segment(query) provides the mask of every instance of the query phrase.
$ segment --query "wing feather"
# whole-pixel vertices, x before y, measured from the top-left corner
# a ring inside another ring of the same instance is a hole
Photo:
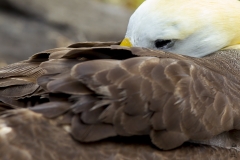
[[[29,60],[8,66],[0,70],[0,83],[1,101],[13,106],[24,106],[35,98],[43,105],[38,106],[32,105],[33,109],[49,118],[53,119],[61,124],[69,123],[70,132],[75,139],[86,142],[99,140],[118,135],[123,136],[148,135],[156,146],[165,150],[176,148],[186,142],[202,143],[231,149],[234,145],[240,146],[240,142],[236,141],[237,134],[234,134],[230,131],[240,129],[239,114],[239,103],[240,79],[239,70],[240,52],[235,50],[220,51],[202,58],[195,58],[158,51],[154,51],[141,48],[126,48],[115,45],[107,46],[111,43],[102,43],[79,43],[68,47],[49,50],[33,55]],[[47,98],[48,103],[39,101]],[[60,104],[69,104],[64,107]]]

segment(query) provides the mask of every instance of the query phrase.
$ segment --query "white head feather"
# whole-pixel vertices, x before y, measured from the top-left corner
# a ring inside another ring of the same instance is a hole
[[[135,12],[131,17],[129,23],[126,35],[125,37],[131,42],[132,46],[140,47],[144,47],[152,49],[157,49],[168,51],[174,53],[192,56],[195,57],[201,57],[226,47],[238,45],[240,44],[240,0],[146,0]],[[157,44],[158,48],[155,45],[156,40],[159,40]]]

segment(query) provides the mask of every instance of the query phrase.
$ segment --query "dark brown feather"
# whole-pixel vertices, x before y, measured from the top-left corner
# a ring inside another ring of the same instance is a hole
[[[31,106],[33,110],[43,115],[62,127],[66,124],[70,133],[75,139],[85,142],[95,141],[118,135],[125,136],[145,135],[150,137],[153,144],[162,150],[167,150],[179,147],[185,142],[201,143],[217,147],[230,148],[240,148],[239,135],[231,132],[240,129],[240,110],[239,103],[240,79],[239,70],[240,52],[236,50],[222,50],[202,58],[195,58],[163,52],[134,47],[130,48],[121,47],[116,45],[107,46],[114,43],[80,43],[64,48],[53,49],[36,54],[28,60],[8,66],[0,70],[0,100],[13,108]]]
[[[25,109],[18,110],[14,110],[5,112],[0,116],[0,160],[7,160],[64,160],[68,159],[75,160],[95,160],[93,159],[102,160],[110,159],[119,160],[125,159],[128,160],[136,159],[143,160],[171,160],[175,159],[188,160],[201,160],[205,159],[228,160],[238,160],[240,156],[239,152],[234,149],[225,149],[203,145],[191,144],[187,143],[176,149],[168,151],[162,151],[153,147],[150,141],[147,137],[131,137],[127,138],[119,137],[112,138],[92,143],[83,143],[77,142],[71,138],[67,132],[66,132],[52,120],[46,118],[41,115]],[[232,134],[240,134],[235,132]]]

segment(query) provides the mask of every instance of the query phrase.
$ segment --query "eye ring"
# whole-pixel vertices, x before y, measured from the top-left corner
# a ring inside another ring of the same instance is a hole
[[[167,49],[173,46],[175,41],[173,40],[167,40],[157,39],[154,43],[155,47],[159,49]]]

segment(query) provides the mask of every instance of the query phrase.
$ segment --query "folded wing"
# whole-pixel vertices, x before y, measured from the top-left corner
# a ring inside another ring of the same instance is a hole
[[[236,50],[230,50],[220,51],[203,58],[195,58],[139,48],[125,48],[113,45],[97,43],[97,46],[79,43],[69,47],[56,49],[37,54],[25,62],[20,63],[20,66],[28,62],[30,66],[38,62],[36,73],[41,73],[36,76],[35,72],[28,75],[22,75],[22,70],[16,70],[14,65],[9,67],[14,73],[3,77],[1,85],[1,101],[12,106],[32,106],[32,110],[42,114],[51,119],[55,120],[78,140],[84,142],[91,142],[119,135],[124,136],[149,135],[154,145],[165,150],[176,148],[186,142],[202,143],[227,148],[238,148],[239,143],[238,139],[239,121],[239,97],[240,85],[239,68],[240,52]],[[2,68],[1,74],[8,74],[8,68]],[[23,68],[24,72],[28,70]]]

